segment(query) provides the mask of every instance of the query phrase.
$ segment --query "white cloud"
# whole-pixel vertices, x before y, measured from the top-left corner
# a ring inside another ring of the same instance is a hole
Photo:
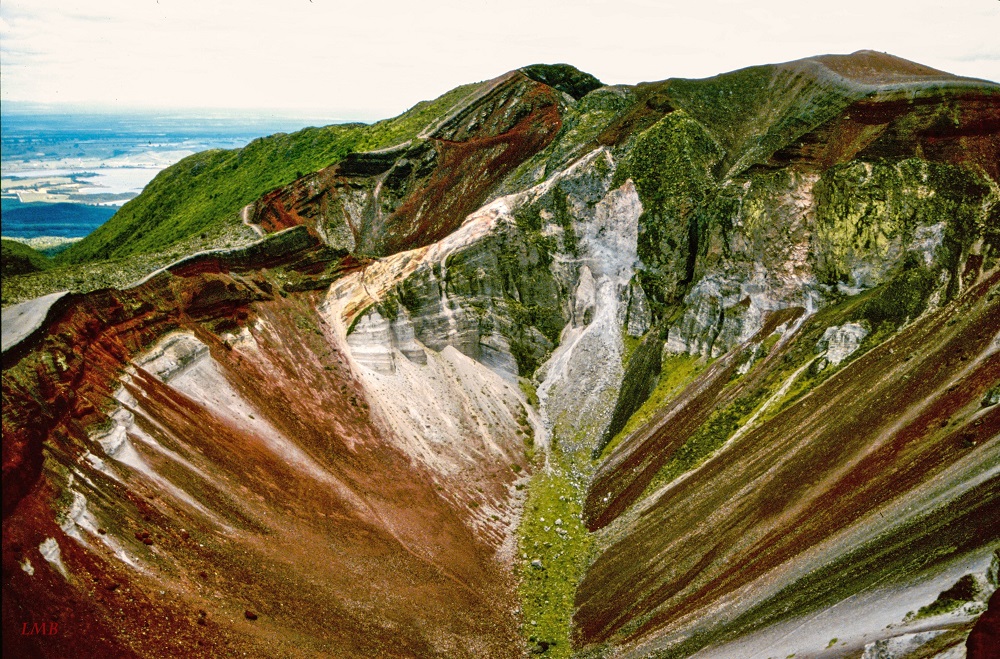
[[[444,0],[439,2],[356,0],[262,0],[257,2],[222,0],[4,0],[0,8],[0,93],[4,100],[133,106],[322,109],[332,116],[384,117],[462,83],[487,78],[528,63],[566,61],[611,82],[635,82],[676,76],[701,77],[758,63],[783,61],[816,54],[874,48],[959,74],[1000,80],[1000,55],[995,34],[1000,32],[1000,4],[994,0],[910,1],[848,0],[820,3],[791,0],[705,0],[699,3],[644,0]]]

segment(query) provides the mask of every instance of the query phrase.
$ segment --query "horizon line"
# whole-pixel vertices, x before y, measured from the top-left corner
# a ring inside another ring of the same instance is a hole
[[[118,115],[185,115],[209,118],[214,116],[227,117],[238,116],[248,118],[266,119],[266,114],[278,119],[322,119],[330,123],[373,123],[400,114],[384,114],[374,109],[337,109],[329,110],[317,107],[295,108],[284,107],[202,106],[117,105],[109,103],[29,101],[22,100],[1,100],[0,113],[5,115],[36,114],[40,113],[58,115],[71,114]]]

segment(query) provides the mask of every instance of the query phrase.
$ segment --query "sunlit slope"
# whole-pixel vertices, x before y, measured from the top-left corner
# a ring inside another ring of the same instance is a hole
[[[172,244],[207,231],[216,232],[221,226],[241,224],[240,209],[266,192],[302,176],[335,163],[352,151],[375,149],[409,140],[472,90],[476,85],[467,85],[455,89],[432,101],[421,103],[398,117],[372,125],[350,124],[305,129],[291,134],[281,134],[259,139],[240,149],[207,151],[190,156],[160,173],[137,198],[129,202],[105,224],[60,256],[61,263],[80,263],[161,250]]]

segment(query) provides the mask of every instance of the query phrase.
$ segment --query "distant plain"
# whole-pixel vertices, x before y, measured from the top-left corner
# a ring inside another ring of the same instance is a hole
[[[122,204],[135,197],[162,169],[196,152],[212,149],[229,149],[242,147],[254,139],[279,132],[291,132],[310,125],[325,125],[338,120],[310,117],[278,117],[267,113],[185,112],[160,113],[149,111],[106,113],[62,110],[38,112],[24,106],[2,114],[2,157],[0,161],[2,197],[2,236],[38,245],[84,237],[112,216]]]

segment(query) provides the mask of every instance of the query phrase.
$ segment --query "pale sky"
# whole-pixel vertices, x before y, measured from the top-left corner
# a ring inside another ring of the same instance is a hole
[[[0,6],[0,100],[103,106],[113,109],[154,108],[265,109],[369,120],[395,115],[420,100],[432,98],[460,84],[487,79],[526,64],[569,62],[608,83],[631,83],[675,77],[704,77],[754,64],[785,61],[822,53],[846,53],[865,48],[880,50],[958,74],[1000,81],[1000,2],[996,0],[612,0],[238,0],[3,0]]]

